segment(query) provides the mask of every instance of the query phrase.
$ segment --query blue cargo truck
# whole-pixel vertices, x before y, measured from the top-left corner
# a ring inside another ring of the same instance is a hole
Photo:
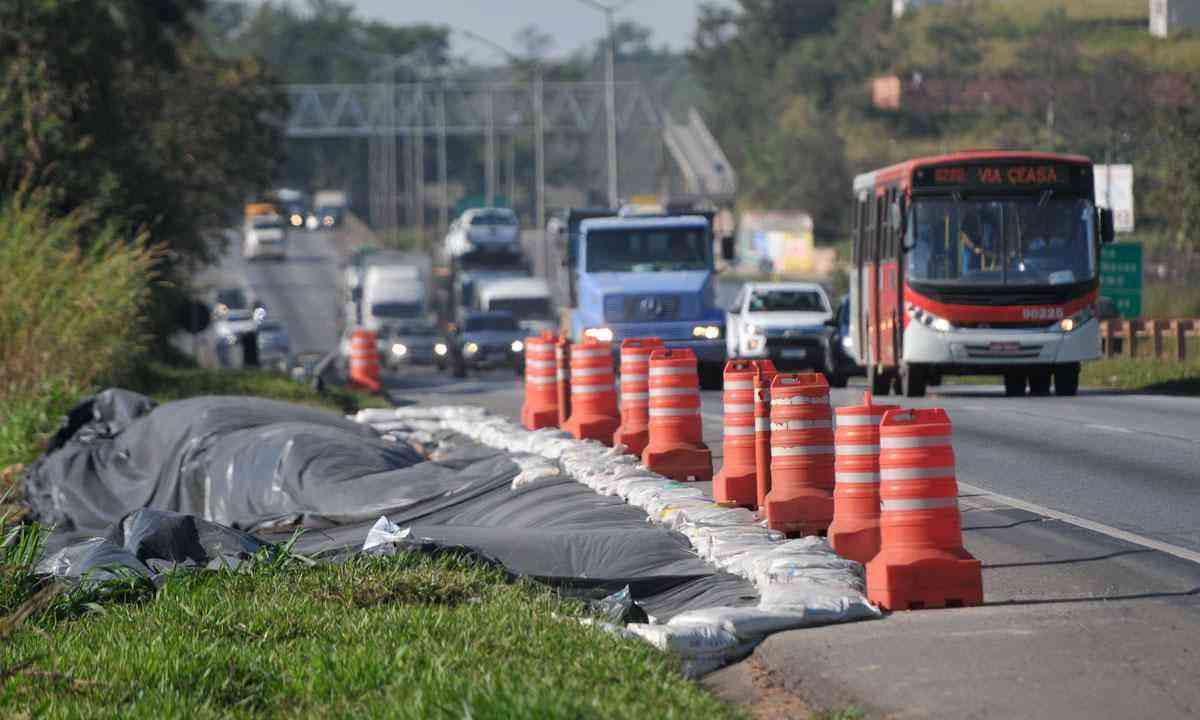
[[[667,216],[634,215],[591,210],[570,212],[567,224],[568,318],[563,319],[573,342],[589,337],[614,343],[614,352],[624,338],[660,337],[668,347],[691,347],[699,361],[700,381],[705,388],[720,388],[726,353],[724,310],[715,306],[715,279],[711,219],[704,213]]]

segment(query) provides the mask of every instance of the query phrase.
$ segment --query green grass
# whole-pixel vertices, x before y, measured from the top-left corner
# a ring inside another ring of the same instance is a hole
[[[1171,361],[1162,361],[1146,358],[1112,358],[1084,364],[1081,376],[1081,385],[1085,386],[1179,395],[1200,395],[1200,359],[1192,360],[1184,364]]]
[[[339,565],[256,562],[250,571],[176,572],[152,597],[131,595],[123,602],[82,608],[83,618],[43,612],[0,644],[0,705],[8,715],[39,717],[282,717],[663,718],[734,717],[737,713],[677,673],[674,659],[639,641],[622,640],[576,622],[583,608],[529,582],[507,584],[500,573],[459,559],[402,554],[392,558],[358,558]]]

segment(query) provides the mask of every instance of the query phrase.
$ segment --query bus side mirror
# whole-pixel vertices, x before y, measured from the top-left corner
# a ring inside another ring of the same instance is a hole
[[[720,238],[722,259],[727,262],[731,263],[735,261],[735,236],[731,235],[725,235]]]
[[[1114,242],[1115,238],[1114,217],[1113,212],[1107,208],[1099,208],[1100,230],[1100,239],[1102,244],[1108,244]]]
[[[896,231],[899,236],[904,237],[906,229],[906,216],[903,205],[900,201],[896,201],[890,204],[889,213],[890,226]]]

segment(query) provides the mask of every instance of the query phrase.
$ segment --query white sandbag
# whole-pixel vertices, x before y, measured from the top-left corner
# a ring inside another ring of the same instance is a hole
[[[411,535],[411,528],[403,528],[389,521],[386,516],[381,516],[368,532],[362,549],[365,553],[380,555],[395,555],[395,543],[402,541]]]
[[[670,620],[667,626],[704,625],[715,625],[743,640],[759,640],[770,634],[805,626],[806,620],[803,615],[792,613],[768,611],[751,607],[713,607],[681,613]]]

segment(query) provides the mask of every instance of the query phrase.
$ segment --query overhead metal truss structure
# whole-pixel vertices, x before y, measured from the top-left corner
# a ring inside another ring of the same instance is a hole
[[[474,83],[435,81],[408,84],[286,85],[292,109],[285,128],[288,138],[364,137],[386,135],[482,134],[491,131],[506,133],[536,129],[538,83]],[[542,82],[543,132],[587,133],[604,126],[604,82]],[[641,128],[663,129],[663,114],[638,82],[615,83],[617,130]],[[444,125],[438,123],[444,109]]]

